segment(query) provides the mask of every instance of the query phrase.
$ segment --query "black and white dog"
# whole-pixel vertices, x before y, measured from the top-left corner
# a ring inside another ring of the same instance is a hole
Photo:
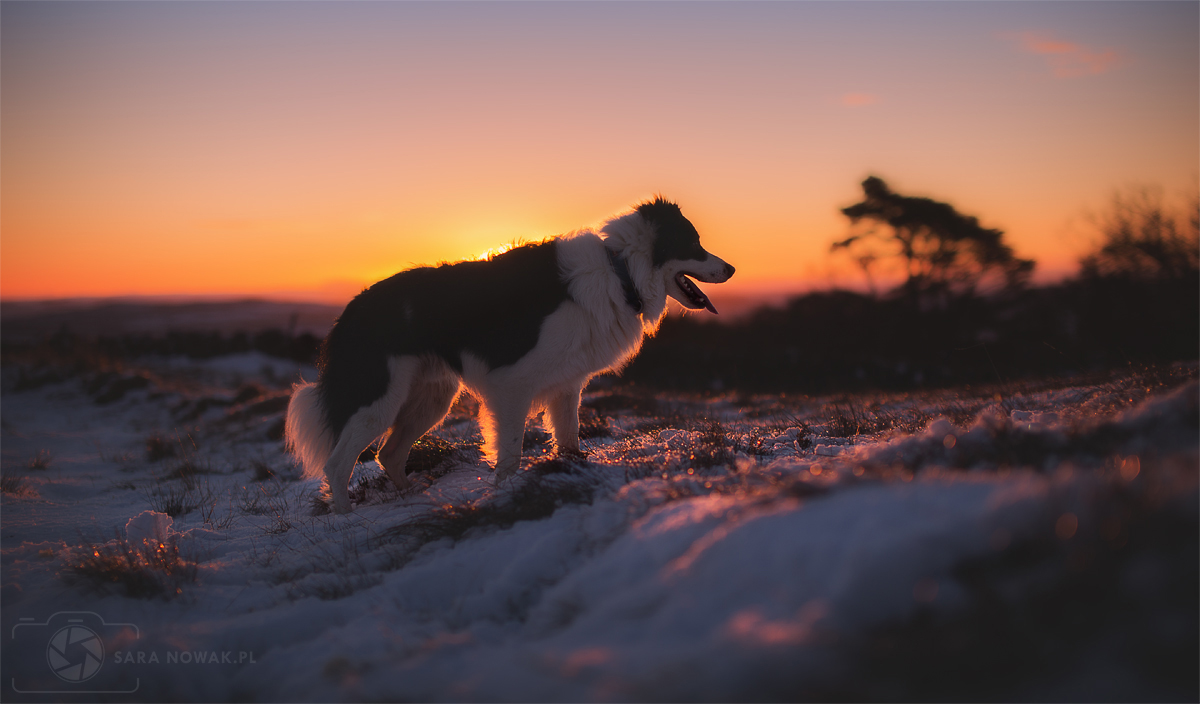
[[[443,419],[463,386],[482,402],[481,425],[498,480],[519,470],[526,417],[535,409],[546,410],[559,452],[579,452],[578,419],[581,391],[593,375],[623,367],[639,351],[644,335],[654,333],[665,312],[668,295],[688,309],[716,311],[706,295],[687,277],[718,284],[731,278],[735,268],[702,248],[697,231],[675,204],[658,197],[606,222],[598,232],[587,230],[515,248],[484,261],[470,261],[407,270],[371,286],[350,302],[323,343],[318,361],[319,381],[296,385],[287,413],[285,437],[309,476],[325,475],[336,513],[349,512],[348,483],[359,453],[381,435],[387,438],[376,458],[398,488],[408,487],[405,466],[412,444]]]

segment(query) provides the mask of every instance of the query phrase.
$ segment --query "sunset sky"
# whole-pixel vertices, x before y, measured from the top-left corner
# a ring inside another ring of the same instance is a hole
[[[8,2],[0,3],[0,296],[10,299],[116,295],[247,294],[345,301],[363,285],[415,264],[472,257],[515,238],[538,239],[591,225],[657,192],[680,203],[710,249],[738,267],[730,291],[857,282],[853,268],[827,251],[849,226],[838,210],[858,200],[862,178],[876,173],[900,192],[945,200],[1005,233],[1018,255],[1038,259],[1043,278],[1063,274],[1087,245],[1087,212],[1100,209],[1115,187],[1158,183],[1169,197],[1196,190],[1200,144],[1200,4],[1193,2],[774,2],[770,3]]]

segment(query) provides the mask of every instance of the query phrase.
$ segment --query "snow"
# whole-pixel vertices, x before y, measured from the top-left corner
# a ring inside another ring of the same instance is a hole
[[[154,511],[145,511],[132,518],[125,524],[125,533],[127,540],[131,542],[148,541],[167,542],[173,521],[169,515]]]
[[[400,494],[380,483],[363,486],[354,513],[338,516],[318,511],[320,483],[300,479],[270,431],[290,382],[313,371],[246,354],[206,361],[147,360],[153,383],[101,406],[85,391],[86,377],[3,394],[3,474],[25,476],[23,491],[3,494],[3,678],[25,690],[103,687],[107,698],[146,700],[695,700],[796,699],[813,692],[838,693],[862,676],[855,645],[926,613],[949,619],[969,611],[975,597],[961,577],[963,564],[1005,556],[1008,547],[1039,540],[1062,547],[1100,525],[1114,493],[1152,496],[1158,507],[1194,521],[1199,434],[1194,364],[1156,386],[1139,379],[1008,392],[1003,400],[957,392],[858,398],[864,416],[893,419],[867,434],[837,436],[829,399],[659,398],[660,417],[623,409],[605,414],[613,436],[583,440],[589,461],[554,464],[543,446],[527,450],[529,470],[499,488],[471,448],[479,430],[468,408],[456,408],[436,435],[455,446],[419,492]],[[123,535],[130,543],[175,540],[197,571],[176,596],[130,597],[114,586],[65,577],[88,551],[119,545]],[[43,649],[59,612],[89,612],[106,639],[106,664],[90,683],[59,682],[46,668]],[[1128,590],[1154,593],[1157,561],[1125,571]],[[148,436],[169,438],[175,455],[153,461],[145,454]],[[193,510],[168,517],[162,501],[173,492],[195,502]],[[1135,669],[1117,669],[1130,696],[1149,691]],[[239,385],[260,383],[264,396],[234,403]],[[1069,697],[1069,677],[1032,691]],[[356,482],[379,476],[372,463],[356,467]],[[28,466],[39,451],[50,452],[47,469]]]

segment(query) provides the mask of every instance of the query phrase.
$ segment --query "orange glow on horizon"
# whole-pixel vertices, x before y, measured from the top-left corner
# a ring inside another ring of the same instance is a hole
[[[316,258],[303,249],[286,246],[286,238],[262,229],[238,244],[238,257],[231,258],[226,247],[187,249],[147,239],[140,251],[107,252],[108,237],[101,235],[79,241],[72,249],[55,253],[52,277],[35,268],[9,267],[6,262],[39,256],[34,248],[19,241],[4,241],[3,298],[7,300],[53,298],[137,296],[245,296],[343,303],[370,284],[410,267],[485,257],[506,251],[516,241],[535,241],[571,231],[551,232],[545,229],[516,237],[514,228],[477,228],[467,234],[406,238],[388,247],[386,232],[357,234],[380,243],[377,248],[394,252],[391,257],[375,259],[369,251],[352,247],[339,250],[335,243],[344,238],[329,230],[329,249]],[[834,216],[824,228],[834,234],[799,247],[788,244],[793,228],[786,225],[752,227],[753,236],[740,236],[733,223],[708,228],[702,219],[693,217],[706,247],[737,266],[740,274],[711,293],[718,299],[731,295],[752,297],[837,287],[866,288],[864,276],[847,257],[829,254],[827,245],[847,227]],[[1040,258],[1034,281],[1050,282],[1070,274],[1076,267],[1072,252],[1062,247],[1058,259]]]

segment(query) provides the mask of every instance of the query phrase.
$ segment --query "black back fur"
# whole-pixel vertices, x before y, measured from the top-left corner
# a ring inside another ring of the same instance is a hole
[[[353,413],[381,398],[389,383],[388,357],[406,355],[436,355],[461,374],[463,352],[469,352],[495,368],[515,363],[536,345],[543,320],[569,298],[567,286],[559,274],[556,241],[520,246],[486,261],[473,261],[407,270],[375,284],[350,301],[322,345],[318,361],[320,373],[319,389],[328,424],[338,437]]]

